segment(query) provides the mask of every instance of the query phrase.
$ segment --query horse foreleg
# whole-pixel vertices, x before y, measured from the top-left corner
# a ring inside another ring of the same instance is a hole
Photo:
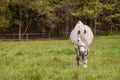
[[[76,58],[77,62],[77,65],[80,66],[79,60],[80,62],[80,56],[78,54]]]
[[[82,55],[81,57],[79,49],[75,49],[77,54],[76,58],[77,62],[77,64],[79,67],[81,63],[82,65]]]
[[[87,68],[87,63],[88,59],[87,61],[87,55],[85,53],[84,58],[84,68]]]

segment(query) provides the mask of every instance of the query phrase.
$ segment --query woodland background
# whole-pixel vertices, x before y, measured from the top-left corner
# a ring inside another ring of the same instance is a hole
[[[106,35],[119,34],[120,30],[120,0],[0,0],[0,38],[3,39],[10,38],[23,39],[29,36],[29,37],[33,38],[37,37],[38,38],[69,38],[69,34],[74,27],[78,20],[81,20],[83,23],[88,25],[93,31],[95,36],[96,35]]]

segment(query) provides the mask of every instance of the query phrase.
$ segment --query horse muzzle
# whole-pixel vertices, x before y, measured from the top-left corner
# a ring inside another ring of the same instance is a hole
[[[87,51],[87,50],[86,46],[82,45],[80,45],[79,48],[79,50],[81,54],[85,54]]]

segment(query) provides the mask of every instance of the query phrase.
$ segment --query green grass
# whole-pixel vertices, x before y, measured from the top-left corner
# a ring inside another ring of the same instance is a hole
[[[71,44],[70,40],[62,40],[42,41],[26,41],[16,42],[12,41],[6,42],[0,42],[0,80],[120,80],[120,37],[119,35],[117,36],[105,36],[95,37],[93,44],[92,44],[90,52],[88,56],[88,68],[86,69],[82,68],[84,67],[82,65],[79,69],[77,66],[76,61],[76,56],[73,45]]]

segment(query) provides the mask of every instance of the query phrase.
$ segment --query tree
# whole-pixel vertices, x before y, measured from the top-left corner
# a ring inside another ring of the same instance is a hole
[[[117,29],[117,25],[119,25],[120,23],[119,22],[120,20],[117,18],[120,18],[120,14],[118,13],[120,13],[120,9],[119,4],[120,1],[116,0],[109,0],[105,1],[102,1],[102,2],[104,5],[102,14],[104,15],[101,16],[101,20],[104,24],[103,27],[104,25],[104,29],[107,29],[105,30],[109,32],[107,33],[112,33],[113,31],[113,29]]]
[[[11,13],[9,11],[8,7],[7,7],[9,2],[7,1],[9,0],[4,0],[0,1],[0,29],[4,29],[8,27],[9,27],[11,18]]]
[[[94,34],[96,34],[97,30],[103,30],[109,33],[110,32],[112,33],[114,30],[117,31],[120,29],[120,7],[119,5],[120,1],[118,0],[2,0],[4,1],[0,1],[0,28],[2,32],[7,33],[15,33],[19,34],[18,38],[21,39],[25,37],[23,36],[27,33],[38,33],[40,32],[48,34],[46,36],[46,37],[50,37],[52,36],[59,37],[57,36],[64,37],[68,37],[69,35],[68,33],[72,30],[77,21],[80,20],[84,23],[88,25],[94,30]]]
[[[78,11],[76,12],[71,13],[74,15],[72,16],[81,17],[82,18],[83,16],[85,24],[87,24],[87,21],[89,18],[90,22],[90,26],[92,29],[92,26],[94,26],[94,33],[96,36],[96,25],[97,27],[98,23],[100,24],[97,20],[97,19],[101,13],[103,9],[103,4],[101,3],[97,0],[95,1],[84,1],[84,4],[80,4],[82,5],[79,9],[78,7]],[[93,21],[94,21],[94,25],[93,25]]]
[[[30,6],[29,8],[31,2],[34,2],[31,0],[28,1],[24,0],[14,0],[16,1],[13,0],[11,1],[10,2],[9,8],[12,14],[12,28],[13,26],[13,25],[17,27],[18,31],[17,34],[18,32],[18,36],[19,40],[21,40],[27,31],[29,26],[30,26],[30,25],[32,21],[32,19],[34,19],[35,12],[31,10]]]
[[[55,26],[57,19],[55,12],[55,5],[53,3],[56,1],[50,0],[51,1],[45,0],[37,0],[33,2],[29,5],[31,5],[31,9],[36,10],[38,12],[39,16],[43,16],[41,17],[37,18],[39,19],[40,18],[43,20],[44,24],[45,25],[41,25],[44,26],[45,28],[45,26],[49,27],[50,31],[49,32],[49,37],[50,35],[53,30],[53,29]],[[40,25],[43,24],[43,23],[39,22]],[[42,17],[43,17],[44,18],[42,18]],[[38,21],[39,21],[39,20],[38,19]]]

